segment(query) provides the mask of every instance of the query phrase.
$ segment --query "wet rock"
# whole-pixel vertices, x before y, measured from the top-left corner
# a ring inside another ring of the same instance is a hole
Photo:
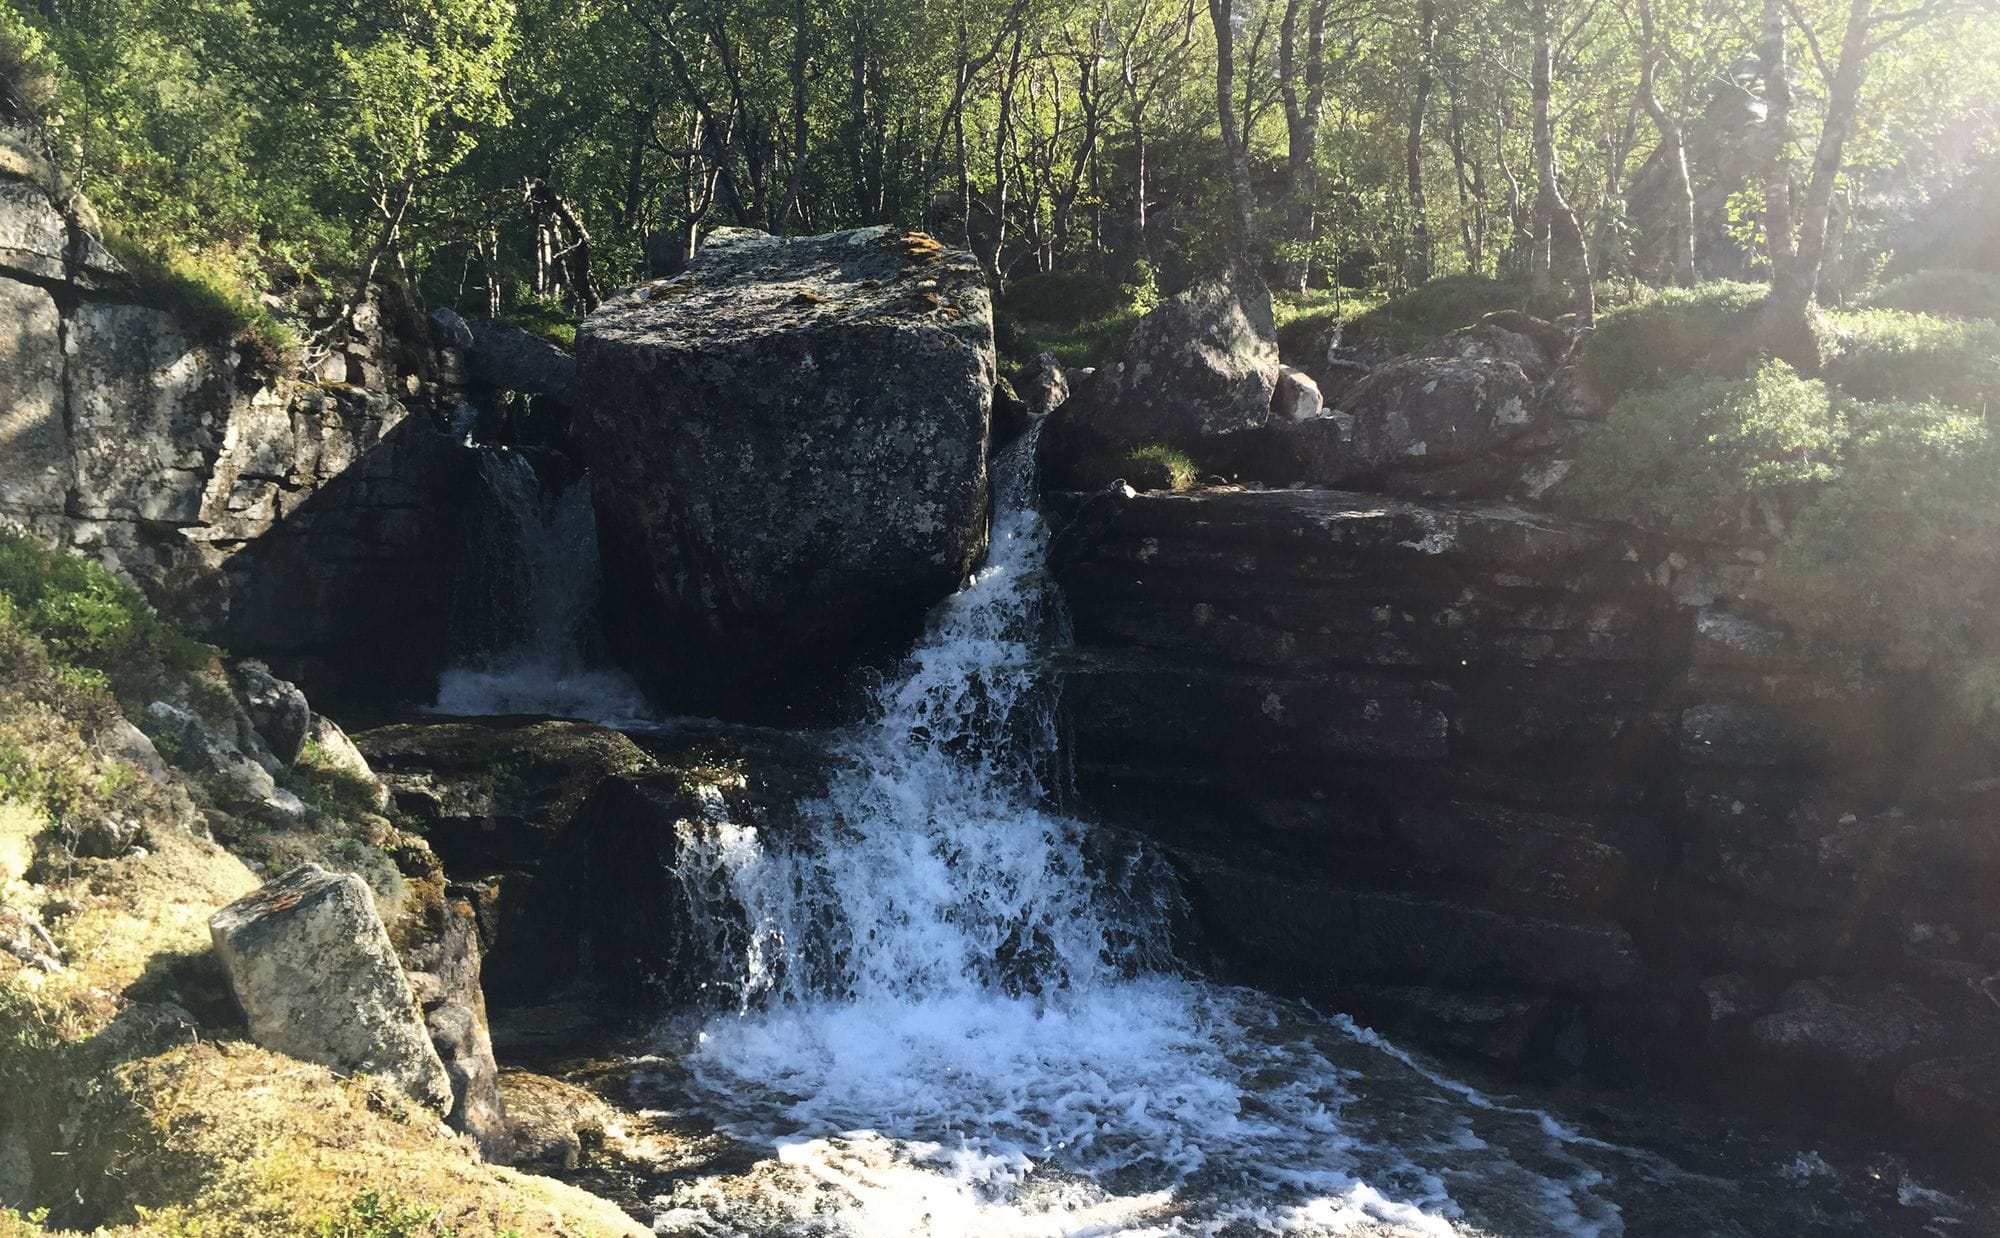
[[[976,261],[921,234],[877,228],[781,242],[763,234],[721,229],[682,274],[609,300],[580,331],[578,396],[587,456],[593,472],[604,565],[606,622],[615,653],[652,696],[682,710],[742,717],[819,704],[825,687],[863,658],[903,645],[917,630],[928,606],[957,587],[983,544],[987,501],[986,443],[995,370],[990,302]]]
[[[1639,976],[1640,959],[1628,931],[1611,924],[1592,921],[1562,921],[1499,912],[1405,892],[1349,888],[1330,881],[1313,881],[1239,866],[1211,857],[1176,857],[1184,860],[1189,896],[1202,927],[1263,978],[1322,991],[1337,977],[1467,984],[1513,984],[1579,992],[1616,990]]]
[[[332,875],[312,864],[278,878],[209,919],[216,954],[248,1019],[251,1036],[260,1046],[342,1072],[379,1074],[414,1099],[444,1114],[453,1106],[451,1083],[427,1032],[416,1001],[365,882],[353,875]]]
[[[747,941],[747,920],[723,873],[695,862],[696,850],[711,851],[724,835],[743,838],[747,845],[773,847],[799,835],[798,805],[824,794],[831,756],[812,739],[742,729],[664,738],[657,753],[665,772],[618,775],[601,781],[577,813],[563,847],[582,861],[566,880],[595,977],[607,997],[632,1005],[730,1003]]]
[[[1273,394],[1280,368],[1269,292],[1254,273],[1239,272],[1204,280],[1145,315],[1114,359],[1077,387],[1045,428],[1040,446],[1045,485],[1058,490],[1072,486],[1076,468],[1092,456],[1162,443],[1188,452],[1201,467],[1212,467],[1244,448],[1253,432],[1271,422]]]
[[[281,765],[287,768],[295,764],[311,731],[313,714],[305,694],[295,685],[275,677],[262,662],[242,661],[232,666],[230,672],[240,700],[256,733]]]
[[[1036,356],[1022,371],[1016,384],[1016,389],[1032,416],[1045,416],[1068,401],[1071,394],[1071,384],[1068,376],[1058,359],[1053,354],[1043,353]]]
[[[1899,987],[1857,993],[1809,979],[1791,986],[1779,997],[1778,1010],[1751,1023],[1751,1042],[1758,1051],[1797,1070],[1830,1070],[1845,1083],[1886,1090],[1910,1063],[1949,1048],[1953,1030],[1936,1010]]]
[[[398,724],[358,733],[353,740],[360,754],[388,786],[398,812],[420,825],[427,840],[454,876],[538,866],[594,784],[612,774],[650,765],[652,760],[626,736],[595,724],[561,721],[458,720]]]
[[[1988,1146],[2000,1137],[2000,1053],[1988,1052],[1926,1061],[1908,1068],[1894,1085],[1894,1103],[1906,1119],[1924,1129],[1966,1137]]]
[[[305,807],[294,794],[281,788],[267,769],[194,713],[157,700],[147,707],[145,728],[171,764],[197,778],[225,807],[248,810],[274,821],[292,821],[304,815]]]

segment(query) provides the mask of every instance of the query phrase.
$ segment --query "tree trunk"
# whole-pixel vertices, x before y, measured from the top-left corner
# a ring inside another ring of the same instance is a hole
[[[1433,63],[1435,50],[1437,16],[1435,0],[1420,0],[1416,78],[1407,131],[1405,162],[1413,218],[1412,231],[1412,251],[1408,277],[1410,284],[1420,284],[1429,278],[1432,270],[1432,251],[1423,168],[1424,125],[1434,81]]]
[[[1216,107],[1229,169],[1233,212],[1230,220],[1232,257],[1248,262],[1254,251],[1254,200],[1248,165],[1246,138],[1239,128],[1234,105],[1234,74],[1232,0],[1209,0],[1209,11],[1216,38],[1217,61],[1215,87]]]
[[[1671,270],[1673,281],[1686,286],[1694,282],[1695,202],[1685,142],[1684,129],[1679,120],[1658,100],[1656,84],[1657,66],[1661,54],[1651,0],[1637,0],[1642,41],[1639,101],[1653,121],[1659,133],[1675,196],[1675,216],[1670,237]]]

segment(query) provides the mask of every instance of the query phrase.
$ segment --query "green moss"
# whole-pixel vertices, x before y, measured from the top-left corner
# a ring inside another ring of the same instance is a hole
[[[1825,367],[1825,376],[1855,398],[1876,401],[1934,401],[1981,413],[2000,406],[2000,322],[1953,319],[1886,309],[1827,315],[1837,334],[1837,350]]]
[[[1825,383],[1800,378],[1782,362],[1768,361],[1747,380],[1683,379],[1662,387],[1641,387],[1620,398],[1602,425],[1587,433],[1575,467],[1552,497],[1579,514],[1618,521],[1678,537],[1718,541],[1740,536],[1762,524],[1760,505],[1787,511],[1805,500],[1811,487],[1837,474],[1845,428]]]
[[[1664,289],[1603,313],[1591,337],[1583,360],[1595,384],[1609,395],[1618,395],[1643,385],[1669,383],[1692,376],[1714,376],[1733,366],[1741,373],[1741,346],[1766,289],[1761,285],[1713,282],[1692,287]]]
[[[133,277],[140,296],[148,303],[174,314],[195,334],[244,346],[259,364],[270,370],[281,370],[294,362],[301,346],[295,333],[263,303],[239,276],[215,262],[203,260],[179,250],[114,233],[106,233],[104,244]]]
[[[2000,319],[2000,276],[1972,270],[1918,270],[1882,286],[1867,299],[1871,307],[1951,317]]]

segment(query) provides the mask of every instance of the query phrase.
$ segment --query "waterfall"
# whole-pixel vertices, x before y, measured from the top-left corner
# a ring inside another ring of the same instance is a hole
[[[771,1144],[779,1166],[757,1184],[760,1212],[746,1220],[744,1200],[708,1185],[685,1185],[660,1201],[662,1231],[921,1233],[1213,1232],[1228,1229],[1453,1233],[1466,1212],[1456,1190],[1476,1178],[1486,1212],[1533,1217],[1537,1232],[1616,1233],[1618,1209],[1592,1192],[1601,1174],[1575,1155],[1567,1131],[1529,1110],[1475,1109],[1354,1029],[1254,994],[1185,977],[1171,961],[1177,897],[1164,864],[1106,840],[1049,807],[1056,748],[1054,687],[1044,672],[1044,641],[1062,630],[1059,601],[1045,574],[1046,531],[1034,507],[1031,442],[999,460],[990,550],[982,567],[935,615],[900,676],[879,689],[875,717],[837,739],[845,757],[825,798],[801,807],[810,826],[791,847],[724,820],[685,826],[678,879],[699,915],[723,918],[695,937],[714,943],[730,1006],[691,1029],[678,1020],[662,1031],[686,1078],[657,1085],[740,1137]],[[1436,1108],[1428,1168],[1404,1141],[1380,1136],[1383,1104]],[[1356,1055],[1383,1081],[1372,1097],[1354,1088]]]
[[[593,657],[599,592],[597,540],[588,473],[559,487],[546,485],[528,454],[505,448],[470,448],[477,452],[482,485],[456,581],[452,626],[458,662],[441,677],[434,712],[455,716],[528,715],[580,718],[615,725],[636,725],[648,719],[647,703],[630,679]]]

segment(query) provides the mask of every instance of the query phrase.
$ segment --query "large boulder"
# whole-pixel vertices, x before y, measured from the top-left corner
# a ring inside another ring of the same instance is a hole
[[[1442,493],[1489,496],[1501,492],[1523,465],[1510,454],[1538,431],[1547,430],[1555,419],[1542,397],[1556,361],[1530,318],[1514,314],[1453,333],[1437,344],[1382,365],[1342,394],[1339,409],[1304,421],[1295,429],[1300,478],[1312,486],[1341,486],[1363,481],[1392,484],[1398,475],[1468,473],[1450,477]]]
[[[959,585],[982,546],[987,508],[987,439],[995,369],[990,300],[975,260],[922,234],[875,228],[784,241],[744,229],[718,231],[683,273],[614,298],[586,321],[579,335],[576,399],[599,519],[607,629],[617,656],[653,696],[680,709],[738,716],[778,713],[874,651],[898,647],[916,632],[927,607]]]
[[[443,1114],[453,1108],[453,1090],[445,1067],[432,1044],[416,998],[380,918],[367,884],[359,876],[333,874],[306,864],[215,913],[209,922],[215,950],[248,1022],[252,1038],[263,1047],[343,1073],[378,1074],[416,1100]]]
[[[1048,483],[1057,489],[1072,484],[1073,468],[1094,456],[1159,443],[1185,451],[1204,467],[1221,466],[1245,449],[1254,432],[1270,423],[1280,363],[1269,291],[1252,272],[1243,271],[1203,280],[1145,315],[1113,361],[1098,369],[1051,417],[1040,446]]]

